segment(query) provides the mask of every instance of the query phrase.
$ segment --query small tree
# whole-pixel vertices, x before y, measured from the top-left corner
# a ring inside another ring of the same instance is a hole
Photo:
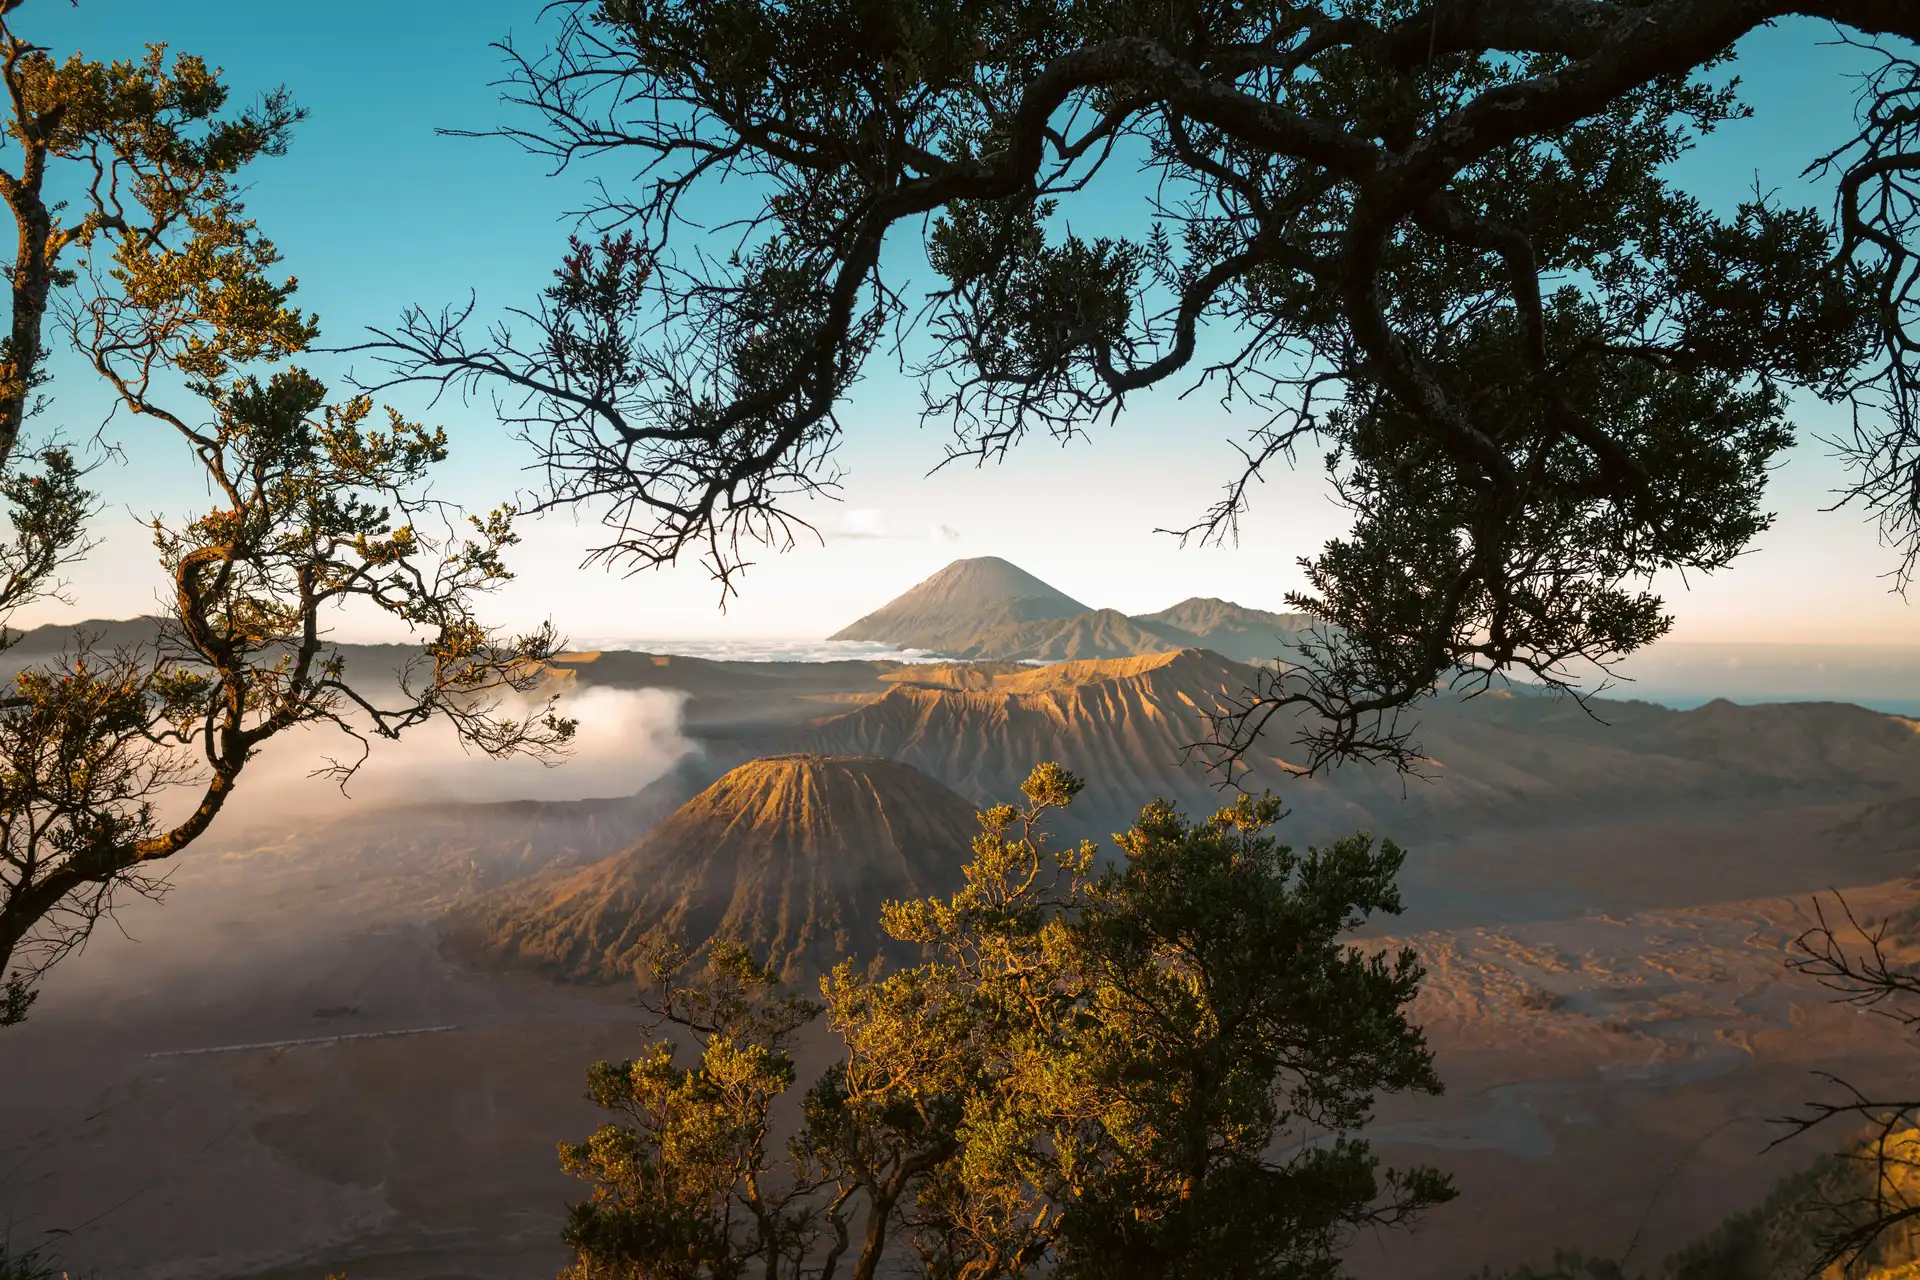
[[[505,512],[472,523],[472,537],[441,541],[416,529],[425,474],[445,455],[444,436],[393,417],[385,430],[369,429],[367,400],[328,407],[321,384],[296,369],[262,382],[240,378],[212,396],[215,424],[202,432],[201,458],[226,503],[184,527],[153,526],[177,606],[151,651],[95,655],[83,649],[56,666],[26,668],[0,712],[0,967],[13,964],[8,1020],[24,1015],[28,982],[84,939],[121,892],[152,890],[150,869],[200,838],[230,798],[246,764],[269,739],[303,725],[330,725],[349,733],[361,749],[329,767],[343,781],[361,766],[368,735],[391,738],[437,714],[449,717],[464,739],[490,755],[556,750],[573,728],[549,709],[518,717],[503,710],[500,693],[532,690],[555,640],[549,630],[503,641],[472,617],[472,598],[508,577],[500,555],[514,538]],[[324,639],[327,616],[349,600],[371,605],[431,637],[391,691],[349,680],[344,658]],[[198,796],[182,818],[163,822],[160,803],[181,787]]]
[[[720,944],[711,949],[706,983],[690,991],[674,988],[671,963],[661,969],[666,989],[655,1013],[700,1037],[699,1062],[689,1069],[675,1066],[676,1044],[659,1040],[638,1060],[596,1064],[589,1073],[589,1098],[621,1119],[596,1131],[586,1143],[560,1145],[562,1169],[595,1182],[594,1194],[573,1208],[565,1239],[578,1255],[568,1280],[637,1276],[740,1276],[756,1261],[770,1278],[816,1245],[815,1217],[803,1203],[820,1185],[800,1171],[776,1170],[770,1139],[773,1104],[794,1085],[793,1039],[821,1010],[812,1002],[776,993],[777,974],[734,946]]]
[[[532,691],[557,640],[550,628],[502,637],[475,618],[475,599],[509,577],[502,555],[515,541],[509,508],[467,523],[425,496],[429,473],[446,455],[446,438],[360,397],[329,405],[324,385],[297,367],[264,376],[252,368],[305,351],[319,331],[316,319],[293,306],[296,281],[271,277],[279,255],[246,216],[232,183],[243,165],[283,151],[300,112],[277,90],[253,110],[229,116],[219,74],[189,55],[168,61],[158,45],[139,63],[56,62],[11,29],[18,0],[0,0],[0,72],[21,169],[0,174],[0,190],[21,231],[12,287],[12,330],[0,352],[0,486],[14,529],[0,549],[0,649],[16,638],[3,627],[12,609],[57,589],[56,570],[81,552],[90,500],[69,451],[43,449],[37,472],[18,466],[22,425],[42,406],[45,316],[56,313],[76,349],[135,417],[175,433],[201,466],[215,505],[190,523],[152,522],[169,608],[151,648],[97,655],[83,644],[58,663],[20,671],[0,713],[0,1026],[24,1017],[39,974],[82,941],[123,891],[158,891],[152,868],[198,840],[228,801],[246,764],[269,739],[304,725],[343,729],[361,748],[330,767],[343,782],[365,761],[365,745],[444,715],[467,742],[490,755],[561,750],[574,726],[547,707],[516,713],[502,698]],[[398,620],[423,643],[390,685],[353,673],[326,637],[334,614],[351,603]],[[70,223],[47,185],[57,169],[79,193]]]
[[[765,1274],[866,1279],[909,1257],[931,1276],[977,1279],[1031,1275],[1334,1277],[1346,1233],[1360,1225],[1403,1223],[1452,1192],[1432,1170],[1382,1173],[1360,1137],[1378,1092],[1440,1090],[1421,1036],[1404,1015],[1423,975],[1411,952],[1362,954],[1342,936],[1373,911],[1397,912],[1398,849],[1359,837],[1299,856],[1270,837],[1277,806],[1248,799],[1202,823],[1154,803],[1121,841],[1124,864],[1096,871],[1094,847],[1050,850],[1042,820],[1082,785],[1057,765],[1041,765],[1024,786],[1028,804],[987,810],[961,892],[948,899],[889,905],[883,921],[891,936],[926,948],[925,963],[883,974],[844,963],[822,982],[823,1005],[802,1004],[773,990],[770,973],[723,951],[697,1013],[672,994],[658,1008],[699,1037],[699,1063],[674,1066],[675,1045],[660,1041],[640,1061],[594,1068],[593,1097],[624,1118],[562,1153],[566,1167],[596,1184],[570,1229],[578,1277]],[[843,1052],[806,1094],[783,1159],[772,1150],[777,1101],[793,1084],[791,1048],[803,1025],[822,1011]]]
[[[1901,1247],[1906,1261],[1913,1259],[1912,1234],[1920,1218],[1920,1098],[1912,1088],[1868,1093],[1831,1074],[1822,1077],[1839,1092],[1811,1103],[1798,1115],[1787,1120],[1788,1138],[1836,1123],[1868,1133],[1839,1159],[1856,1166],[1854,1177],[1828,1180],[1841,1188],[1814,1205],[1823,1214],[1813,1270],[1838,1265],[1849,1267]],[[1795,939],[1789,968],[1826,986],[1840,1001],[1891,1019],[1906,1029],[1920,1029],[1920,975],[1892,931],[1911,927],[1920,916],[1912,907],[1877,921],[1861,919],[1838,894],[1833,908],[1815,900],[1815,924]]]
[[[221,350],[247,358],[298,351],[316,332],[311,319],[284,305],[291,291],[266,276],[277,259],[271,244],[255,234],[234,194],[236,177],[255,159],[282,154],[302,113],[284,89],[273,90],[251,109],[231,113],[218,72],[189,54],[167,61],[164,46],[153,45],[141,61],[104,63],[73,56],[63,63],[18,33],[14,19],[24,0],[0,0],[0,83],[11,162],[0,166],[0,197],[18,229],[0,352],[0,468],[11,517],[0,591],[0,643],[12,643],[3,623],[17,608],[58,590],[57,571],[83,552],[89,501],[70,450],[31,438],[26,427],[48,407],[46,318],[61,306],[149,308],[167,295],[192,300],[200,317],[218,324]]]

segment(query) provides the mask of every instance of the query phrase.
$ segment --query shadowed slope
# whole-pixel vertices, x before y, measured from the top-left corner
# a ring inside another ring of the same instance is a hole
[[[1191,640],[1176,635],[1170,638],[1148,630],[1118,611],[1103,608],[1064,618],[985,626],[964,635],[955,635],[953,643],[925,646],[963,659],[1015,659],[1053,662],[1060,661],[1117,658],[1174,651],[1191,645]]]
[[[841,756],[787,755],[754,760],[728,772],[624,853],[563,879],[516,884],[475,904],[466,931],[483,956],[510,963],[530,963],[570,979],[613,980],[631,976],[652,948],[670,941],[696,953],[718,938],[736,939],[792,976],[822,972],[845,955],[870,958],[882,944],[877,922],[884,901],[950,890],[957,885],[976,824],[972,806],[924,774],[894,760]]]
[[[1217,598],[1195,597],[1156,613],[1136,616],[1130,620],[1143,630],[1177,643],[1173,646],[1203,646],[1233,660],[1252,662],[1286,657],[1296,653],[1300,634],[1316,624],[1312,616],[1299,613],[1273,613],[1246,607]]]

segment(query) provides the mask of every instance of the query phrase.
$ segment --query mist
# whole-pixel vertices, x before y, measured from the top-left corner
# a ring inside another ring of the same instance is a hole
[[[398,741],[373,740],[367,759],[343,789],[337,778],[319,775],[331,760],[352,761],[361,748],[351,737],[329,726],[303,727],[270,740],[247,766],[218,824],[252,824],[271,821],[342,817],[356,809],[431,802],[568,801],[628,796],[662,775],[695,748],[682,733],[683,694],[676,690],[591,688],[566,696],[560,712],[580,721],[568,754],[551,765],[525,756],[497,761],[463,744],[447,722],[435,720],[408,732]],[[530,699],[511,711],[519,716],[537,711],[541,704]],[[191,803],[184,794],[175,803]]]
[[[525,875],[542,863],[601,856],[637,834],[638,826],[582,814],[490,814],[487,809],[396,812],[397,807],[524,800],[573,801],[630,796],[669,770],[694,747],[682,733],[683,694],[676,691],[591,688],[567,696],[561,709],[581,722],[570,755],[551,768],[527,758],[495,760],[464,748],[446,722],[429,722],[395,742],[379,741],[344,793],[335,779],[313,776],[329,759],[359,749],[351,738],[331,728],[302,728],[270,740],[242,773],[235,791],[202,842],[153,869],[165,891],[151,898],[124,892],[90,940],[46,975],[47,1006],[84,1020],[118,1019],[143,1002],[184,999],[201,1011],[255,998],[242,991],[278,991],[297,1031],[312,1006],[363,1001],[324,990],[331,968],[367,945],[368,930],[432,920],[443,901],[483,890],[504,875]],[[161,820],[178,820],[199,798],[199,787],[180,787],[162,799]],[[538,710],[542,703],[528,699],[515,714]]]

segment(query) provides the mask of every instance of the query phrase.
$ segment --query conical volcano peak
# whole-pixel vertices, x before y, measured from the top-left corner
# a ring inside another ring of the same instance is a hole
[[[956,560],[891,602],[830,637],[837,640],[879,641],[911,647],[955,651],[965,648],[964,638],[990,629],[1025,623],[1076,618],[1093,610],[998,556]]]
[[[1236,661],[1291,660],[1313,620],[1306,615],[1269,613],[1210,597],[1193,597],[1159,613],[1131,616],[1110,608],[1090,608],[1002,558],[982,557],[955,561],[899,597],[836,634],[831,639],[888,643],[970,661],[1059,661],[1121,659],[1205,647]]]
[[[942,597],[957,603],[982,603],[997,600],[1045,600],[1057,602],[1064,611],[1056,616],[1068,616],[1089,611],[1088,607],[1005,559],[989,556],[956,560],[918,585],[910,594],[923,593],[931,597]]]
[[[877,927],[883,903],[957,888],[976,823],[973,806],[923,772],[899,761],[869,756],[796,753],[754,759],[729,771],[628,850],[557,883],[515,885],[481,904],[477,921],[481,950],[510,961],[528,961],[571,978],[616,979],[630,975],[656,950],[670,943],[694,956],[721,939],[737,941],[791,976],[823,972],[845,956],[868,959],[887,944]]]

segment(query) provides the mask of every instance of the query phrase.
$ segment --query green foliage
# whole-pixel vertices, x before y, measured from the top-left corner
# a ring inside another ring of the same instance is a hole
[[[0,1280],[66,1280],[66,1273],[59,1268],[56,1261],[48,1257],[43,1250],[37,1249],[15,1252],[9,1239],[0,1235]]]
[[[24,976],[12,974],[0,982],[0,1027],[16,1024],[24,1020],[28,1011],[38,996],[38,991],[31,988]]]
[[[638,1061],[594,1067],[589,1096],[619,1118],[562,1155],[565,1167],[595,1184],[568,1233],[579,1259],[569,1277],[828,1273],[844,1259],[859,1278],[910,1259],[929,1276],[1335,1277],[1346,1236],[1361,1226],[1402,1224],[1453,1193],[1433,1170],[1381,1171],[1359,1130],[1381,1092],[1440,1091],[1422,1035],[1404,1017],[1423,975],[1411,952],[1365,953],[1344,935],[1373,912],[1397,913],[1398,848],[1357,837],[1300,855],[1271,837],[1279,806],[1249,798],[1199,823],[1156,801],[1120,840],[1121,865],[1099,868],[1092,844],[1055,850],[1043,832],[1046,813],[1069,804],[1082,783],[1056,765],[1041,765],[1024,786],[1027,804],[985,810],[963,888],[950,898],[888,904],[882,921],[893,938],[922,946],[923,964],[862,972],[846,961],[821,981],[822,1006],[778,994],[771,973],[733,950],[720,952],[696,999],[668,984],[661,1014],[698,1034],[696,1066],[676,1066],[677,1044],[659,1041]],[[783,1161],[770,1151],[778,1104],[794,1085],[793,1039],[822,1012],[841,1054],[804,1093]]]
[[[240,205],[238,177],[253,160],[282,153],[301,114],[282,90],[235,114],[216,70],[156,45],[138,62],[59,61],[13,31],[17,0],[0,0],[0,65],[17,170],[0,170],[0,192],[21,234],[12,276],[10,335],[0,353],[0,489],[11,527],[0,547],[0,648],[14,639],[4,623],[23,604],[58,592],[57,571],[83,554],[92,498],[68,449],[17,449],[42,376],[43,322],[51,307],[72,343],[135,419],[175,435],[201,466],[213,506],[193,520],[151,522],[171,609],[150,648],[97,654],[84,636],[61,661],[20,671],[0,708],[0,1024],[24,1018],[39,974],[78,944],[124,892],[159,893],[151,867],[199,839],[226,803],[247,763],[268,739],[301,726],[333,726],[359,748],[329,766],[343,784],[365,763],[367,744],[443,716],[466,742],[491,755],[559,753],[575,727],[533,692],[558,641],[549,626],[514,637],[479,622],[476,600],[510,578],[504,555],[517,541],[510,507],[466,520],[428,496],[432,469],[446,458],[446,436],[387,411],[382,425],[368,396],[329,404],[326,387],[302,368],[259,369],[307,350],[318,322],[295,306],[296,281],[271,276],[279,256]],[[339,610],[351,604],[398,620],[420,641],[391,688],[352,676],[326,633]],[[177,786],[194,802],[185,817],[163,823],[154,800]],[[82,197],[49,203],[49,172],[66,171]]]
[[[142,60],[104,63],[73,55],[62,63],[12,30],[15,2],[0,6],[0,69],[13,105],[5,125],[20,167],[0,175],[0,190],[22,231],[13,269],[14,309],[0,367],[0,464],[10,459],[33,389],[44,381],[41,321],[56,295],[71,327],[80,316],[113,329],[128,308],[166,314],[162,322],[190,350],[179,366],[200,378],[223,377],[236,363],[297,352],[313,340],[315,325],[288,305],[294,282],[268,279],[278,254],[245,217],[234,185],[243,168],[258,158],[282,154],[302,113],[280,89],[249,110],[227,113],[229,90],[203,59],[151,46]],[[69,204],[50,199],[47,184],[66,175],[83,194]]]
[[[329,767],[344,782],[362,765],[372,737],[393,738],[437,715],[449,719],[467,742],[492,755],[554,751],[571,737],[573,724],[536,700],[532,715],[511,714],[502,697],[532,690],[557,639],[548,630],[512,640],[497,637],[473,617],[473,600],[509,577],[501,555],[515,540],[507,513],[472,522],[471,536],[438,535],[422,522],[436,513],[422,495],[432,467],[444,457],[444,437],[390,415],[386,430],[369,428],[370,401],[327,406],[323,385],[293,369],[260,382],[246,376],[207,393],[215,420],[191,436],[221,505],[177,529],[156,519],[153,538],[176,605],[153,650],[95,654],[84,644],[61,663],[21,670],[0,710],[0,963],[24,961],[23,983],[80,943],[121,892],[157,892],[147,867],[186,848],[208,828],[261,744],[299,725],[332,725],[360,749]],[[386,612],[427,638],[389,695],[356,685],[322,630],[329,615],[350,600]],[[153,800],[178,785],[196,788],[200,801],[183,819],[162,823]]]
[[[0,473],[0,498],[5,500],[10,537],[0,543],[0,648],[10,647],[13,637],[5,631],[4,619],[23,604],[59,591],[55,578],[62,567],[80,558],[85,552],[85,523],[95,510],[92,496],[82,487],[82,471],[69,450],[51,446],[38,454],[39,472],[17,466]]]
[[[664,968],[663,1011],[702,1038],[696,1066],[676,1067],[676,1043],[657,1041],[636,1061],[598,1063],[589,1071],[589,1099],[620,1119],[597,1130],[584,1144],[560,1144],[562,1169],[595,1184],[591,1198],[574,1206],[564,1239],[577,1253],[568,1280],[639,1276],[744,1276],[749,1260],[764,1260],[771,1275],[789,1253],[803,1252],[814,1242],[813,1215],[799,1205],[815,1187],[804,1179],[776,1186],[770,1142],[772,1104],[794,1084],[793,1038],[820,1010],[820,1006],[776,992],[777,974],[724,943],[711,950],[705,982],[690,991],[673,987],[671,965]]]
[[[1362,1224],[1399,1222],[1451,1195],[1443,1179],[1425,1169],[1379,1178],[1366,1143],[1345,1136],[1367,1123],[1376,1093],[1440,1090],[1420,1033],[1403,1019],[1423,973],[1411,952],[1369,955],[1345,946],[1341,936],[1373,912],[1398,913],[1399,849],[1357,836],[1300,856],[1268,835],[1279,804],[1246,797],[1206,822],[1191,822],[1157,801],[1119,841],[1125,863],[1092,875],[1092,848],[1082,847],[1043,872],[1044,856],[1031,828],[1009,841],[1014,812],[990,810],[966,889],[949,904],[909,904],[889,918],[889,929],[924,945],[983,1009],[975,1034],[993,1083],[968,1101],[968,1158],[934,1200],[957,1196],[943,1247],[971,1259],[1006,1250],[1011,1235],[1022,1253],[1051,1249],[1060,1275],[1334,1276],[1343,1233]],[[1056,769],[1042,769],[1029,784],[1030,815],[1067,800],[1078,783]],[[1005,1216],[976,1240],[964,1239],[977,1202],[1003,1207]],[[1294,1148],[1282,1159],[1270,1154],[1276,1142]]]
[[[1897,1224],[1888,1231],[1861,1238],[1857,1249],[1847,1248],[1839,1261],[1832,1246],[1872,1222],[1885,1211],[1874,1184],[1891,1175],[1897,1184],[1884,1187],[1898,1203],[1909,1203],[1914,1185],[1910,1170],[1880,1170],[1872,1146],[1821,1159],[1805,1170],[1777,1181],[1762,1204],[1731,1217],[1712,1232],[1664,1261],[1658,1280],[1797,1280],[1816,1275],[1837,1280],[1869,1280],[1920,1261],[1912,1231]]]

